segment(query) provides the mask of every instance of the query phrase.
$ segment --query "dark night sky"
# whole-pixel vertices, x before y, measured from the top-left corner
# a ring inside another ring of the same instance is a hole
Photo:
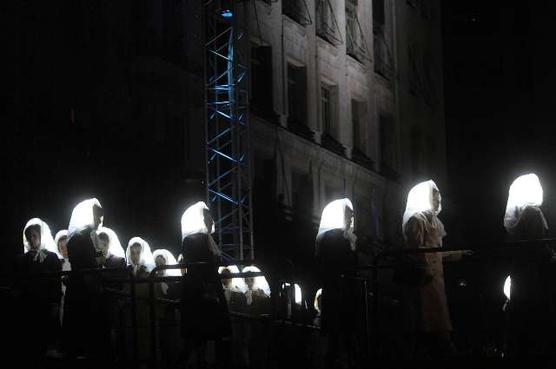
[[[468,244],[482,240],[504,239],[502,220],[509,186],[517,175],[533,172],[539,174],[545,195],[544,210],[550,224],[556,225],[556,146],[554,121],[556,121],[555,62],[552,49],[554,30],[555,5],[547,1],[522,2],[512,1],[476,1],[454,2],[443,2],[445,82],[445,101],[447,132],[449,188],[444,191],[445,209],[444,217],[448,219],[451,244]]]

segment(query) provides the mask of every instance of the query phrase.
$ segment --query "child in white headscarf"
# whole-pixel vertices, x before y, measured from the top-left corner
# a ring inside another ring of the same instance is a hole
[[[33,343],[28,346],[30,356],[37,360],[43,357],[46,353],[47,345],[55,342],[59,328],[59,307],[62,290],[59,276],[50,276],[46,274],[59,272],[61,268],[58,256],[54,251],[56,248],[49,226],[39,218],[33,218],[27,222],[23,230],[23,246],[25,254],[18,257],[16,261],[16,283],[14,287],[20,297],[20,304],[22,317],[21,321],[23,325],[20,329],[27,334],[33,337]]]

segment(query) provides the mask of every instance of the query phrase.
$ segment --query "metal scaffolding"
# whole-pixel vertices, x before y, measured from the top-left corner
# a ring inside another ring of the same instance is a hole
[[[232,1],[228,2],[232,8],[223,10],[218,1],[210,1],[205,5],[207,29],[205,49],[206,56],[205,71],[206,132],[207,174],[207,198],[215,223],[215,232],[214,237],[223,252],[224,258],[228,260],[254,259],[251,179],[248,84],[248,65],[249,45],[247,34],[246,12],[243,3]]]

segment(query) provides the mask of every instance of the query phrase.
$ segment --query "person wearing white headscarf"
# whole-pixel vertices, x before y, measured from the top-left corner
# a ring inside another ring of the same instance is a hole
[[[68,237],[67,246],[68,256],[73,270],[78,270],[98,267],[96,257],[98,245],[98,238],[97,229],[102,226],[103,218],[103,211],[99,201],[95,198],[82,201],[73,209],[68,228]]]
[[[543,190],[541,184],[537,175],[531,173],[519,177],[512,183],[509,190],[507,203],[504,218],[504,226],[508,233],[516,239],[526,239],[541,238],[545,237],[548,230],[548,225],[544,216],[540,208],[543,203]]]
[[[96,361],[111,359],[110,332],[105,310],[105,294],[102,274],[97,273],[83,272],[88,269],[96,269],[100,267],[97,257],[100,253],[98,237],[97,232],[103,221],[103,210],[99,202],[95,197],[78,203],[73,209],[68,227],[67,251],[73,274],[67,280],[67,287],[65,297],[64,319],[63,326],[68,338],[66,342],[68,355],[72,357],[77,356],[80,351],[84,351],[91,360]],[[89,333],[83,335],[84,331]]]
[[[251,310],[256,314],[268,313],[269,306],[270,290],[269,284],[264,276],[258,276],[254,277],[247,277],[244,279],[245,283],[245,294],[247,306],[252,306]],[[243,268],[242,273],[259,273],[262,271],[257,267],[253,265]]]
[[[153,252],[153,256],[155,263],[157,267],[161,266],[170,265],[176,265],[177,263],[176,259],[170,251],[166,249],[158,249]],[[156,274],[159,276],[168,276],[170,277],[181,276],[180,269],[163,269]],[[158,284],[160,291],[160,296],[167,296],[168,294],[169,287],[175,285],[171,283],[162,282]],[[171,292],[170,295],[174,295]]]
[[[58,252],[58,256],[62,262],[62,271],[71,271],[71,266],[69,262],[68,252],[67,251],[68,231],[64,229],[57,232],[54,238],[54,242],[57,248]]]
[[[243,278],[234,278],[233,275],[241,273],[237,265],[229,265],[227,266],[219,267],[218,271],[222,278],[222,283],[224,290],[224,294],[230,311],[241,312],[245,311],[246,299],[244,293],[247,291],[247,287]]]
[[[446,297],[444,280],[443,259],[447,257],[458,258],[465,254],[472,254],[467,250],[466,252],[440,252],[409,255],[408,257],[415,265],[419,265],[420,273],[414,275],[414,280],[403,282],[411,286],[408,290],[413,297],[412,302],[406,303],[412,311],[412,334],[421,333],[431,343],[428,347],[431,351],[431,355],[450,355],[455,353],[455,348],[451,339],[452,326]],[[433,180],[429,180],[418,184],[409,191],[405,211],[403,215],[402,230],[407,248],[441,248],[446,234],[444,226],[438,216],[441,210],[441,194]]]
[[[151,271],[155,265],[154,259],[149,244],[145,240],[140,237],[134,237],[129,240],[127,249],[126,250],[126,255],[127,265],[132,265],[135,276],[139,278],[148,278]]]
[[[116,233],[111,228],[100,226],[97,231],[97,243],[96,247],[97,253],[97,261],[100,266],[104,268],[120,268],[124,269],[126,267],[125,252]]]
[[[538,354],[542,354],[550,333],[554,330],[554,325],[551,298],[550,275],[551,264],[554,259],[553,253],[548,245],[529,246],[526,242],[519,247],[508,250],[507,254],[512,256],[512,263],[510,273],[511,282],[508,293],[512,298],[507,301],[506,311],[508,315],[509,325],[508,355],[512,356]],[[548,231],[548,225],[541,209],[543,202],[543,190],[538,176],[532,173],[517,177],[510,186],[504,219],[504,225],[510,240],[526,241],[545,238]]]
[[[54,343],[59,329],[59,307],[62,290],[59,276],[49,276],[41,274],[54,273],[61,271],[61,264],[55,251],[55,246],[49,226],[39,218],[33,218],[27,222],[23,230],[23,246],[25,253],[17,258],[15,270],[16,280],[14,290],[18,292],[21,308],[20,312],[22,325],[19,329],[33,337],[32,344],[28,345],[29,355],[38,360],[45,355],[48,344]]]
[[[221,365],[225,365],[230,353],[227,343],[231,334],[231,325],[228,314],[228,309],[221,281],[219,277],[216,264],[220,261],[221,252],[211,235],[214,231],[214,224],[208,208],[204,202],[199,201],[186,209],[181,218],[182,251],[183,257],[188,264],[187,272],[184,278],[182,300],[182,334],[185,344],[184,356],[187,360],[194,349],[204,358],[204,346],[208,340],[214,340],[216,344],[217,360]]]
[[[345,198],[335,200],[327,204],[322,212],[319,228],[315,244],[315,253],[319,267],[323,287],[322,300],[321,334],[328,336],[328,346],[326,354],[327,365],[334,366],[339,359],[343,356],[350,360],[354,357],[353,345],[349,343],[354,339],[362,316],[361,305],[357,297],[357,289],[352,280],[345,278],[356,274],[357,263],[356,244],[356,237],[354,233],[354,216],[353,205],[349,199]]]

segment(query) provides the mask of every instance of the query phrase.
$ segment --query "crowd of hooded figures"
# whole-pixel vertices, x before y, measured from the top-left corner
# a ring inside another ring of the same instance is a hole
[[[22,332],[33,332],[33,344],[25,347],[28,358],[40,362],[46,354],[63,356],[67,360],[87,359],[93,365],[112,365],[130,358],[133,346],[139,363],[147,363],[151,352],[152,326],[158,329],[158,347],[165,367],[204,367],[208,356],[216,367],[263,367],[268,359],[264,338],[270,332],[254,318],[271,315],[271,287],[257,266],[222,265],[220,248],[212,237],[214,222],[205,203],[199,202],[188,207],[181,219],[181,253],[177,259],[166,249],[151,250],[149,243],[141,237],[132,237],[124,250],[115,231],[103,225],[103,208],[95,198],[82,201],[73,209],[67,230],[60,230],[53,238],[49,226],[39,218],[29,219],[23,230],[24,254],[17,258],[15,289],[20,307]],[[276,287],[288,301],[283,315],[289,317],[301,310],[314,312],[310,325],[318,327],[325,341],[321,365],[328,367],[353,367],[364,354],[365,346],[361,339],[366,306],[360,289],[356,283],[359,267],[353,205],[348,198],[331,201],[323,210],[315,244],[315,257],[321,286],[309,301],[299,283],[283,283]],[[407,358],[457,355],[444,280],[443,259],[461,259],[471,251],[443,251],[422,253],[407,253],[392,279],[401,286],[403,303],[402,326]],[[552,301],[546,274],[554,257],[549,245],[514,248],[511,269],[504,288],[507,300],[503,307],[507,322],[503,351],[510,356],[546,353],[551,343],[552,317]],[[441,248],[446,232],[440,219],[441,195],[435,183],[430,180],[416,185],[408,193],[402,228],[406,249]],[[511,240],[531,241],[546,237],[548,226],[541,210],[544,195],[537,175],[529,174],[518,178],[511,184],[503,223]],[[157,277],[180,277],[155,283],[155,296],[169,303],[157,305],[155,317],[157,325],[150,325],[149,284],[137,284],[125,283],[131,273],[136,280],[148,279],[153,268],[179,264],[181,268],[157,269]],[[135,335],[116,333],[120,327],[135,328]],[[231,313],[252,319],[230,319]],[[248,277],[233,275],[241,273],[256,274]],[[129,304],[129,296],[135,296],[135,304]],[[90,273],[100,269],[106,269],[106,273]]]

